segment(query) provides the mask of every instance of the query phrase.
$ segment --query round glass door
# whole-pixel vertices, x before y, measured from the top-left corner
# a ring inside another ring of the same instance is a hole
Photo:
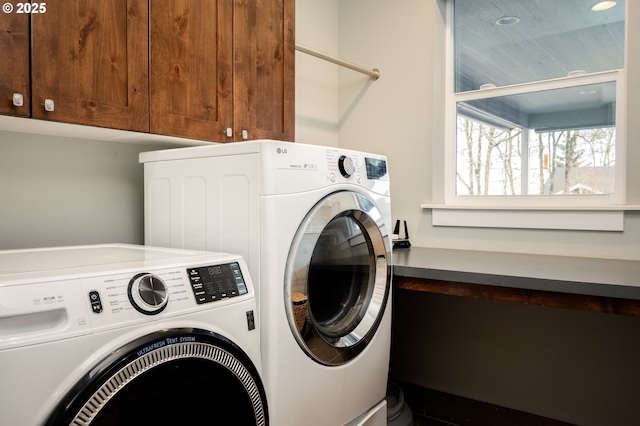
[[[329,195],[316,204],[304,219],[297,232],[290,250],[285,273],[285,304],[291,329],[299,344],[306,354],[319,363],[330,365],[344,364],[358,355],[371,340],[381,320],[387,301],[390,282],[390,249],[389,238],[383,218],[379,211],[368,198],[361,194],[348,191],[341,191]]]
[[[247,356],[235,345],[223,337],[203,331],[190,329],[185,331],[172,330],[147,336],[116,351],[86,375],[67,396],[48,420],[47,425],[93,425],[185,424],[194,425],[214,424],[232,419],[234,425],[267,426],[268,422],[265,394],[257,371]]]

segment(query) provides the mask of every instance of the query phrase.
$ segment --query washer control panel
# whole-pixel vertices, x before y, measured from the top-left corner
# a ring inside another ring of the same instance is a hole
[[[46,342],[149,321],[161,316],[165,318],[225,306],[241,299],[254,298],[245,260],[236,257],[220,263],[207,262],[164,268],[139,269],[84,277],[70,275],[63,279],[29,284],[0,286],[0,325],[3,331],[0,335],[0,349],[36,342]]]
[[[223,263],[212,263],[200,265],[191,265],[179,268],[142,271],[135,273],[92,278],[84,283],[91,286],[86,293],[92,315],[92,323],[98,323],[128,320],[142,316],[153,316],[161,313],[170,315],[176,313],[201,309],[200,305],[215,302],[223,303],[224,300],[249,294],[249,285],[243,274],[242,268],[247,268],[237,260]]]
[[[209,316],[209,310],[225,311],[232,305],[246,304],[247,312],[255,309],[255,293],[245,260],[238,254],[221,253],[121,244],[93,245],[0,251],[0,350],[72,338],[84,335],[182,317],[192,314],[205,318]],[[246,320],[241,315],[238,320],[244,324]]]
[[[231,297],[247,294],[248,290],[241,271],[240,266],[237,262],[227,264],[215,265],[206,267],[190,268],[187,271],[196,300],[198,304],[208,303]]]

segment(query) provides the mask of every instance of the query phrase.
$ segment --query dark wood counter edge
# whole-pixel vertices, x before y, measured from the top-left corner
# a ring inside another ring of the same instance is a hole
[[[640,300],[593,295],[568,293],[544,290],[538,290],[490,285],[447,281],[425,278],[394,276],[393,281],[395,289],[417,291],[474,298],[486,299],[533,305],[562,308],[585,311],[640,317]]]
[[[604,284],[595,282],[585,282],[538,278],[522,276],[499,275],[474,272],[468,272],[436,269],[411,266],[393,265],[393,275],[413,278],[434,279],[432,280],[488,285],[513,288],[536,290],[542,290],[561,293],[565,293],[640,300],[640,286]]]

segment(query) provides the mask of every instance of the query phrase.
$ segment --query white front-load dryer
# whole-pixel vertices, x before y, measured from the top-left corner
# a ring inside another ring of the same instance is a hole
[[[390,346],[391,267],[389,175],[385,156],[341,149],[273,141],[248,142],[141,153],[145,169],[145,242],[152,245],[238,252],[245,257],[255,281],[261,321],[263,375],[272,422],[278,426],[297,425],[337,426],[348,424],[386,425],[386,391]]]
[[[260,338],[253,286],[244,259],[237,255],[126,245],[100,245],[0,251],[0,425],[72,425],[215,424],[222,421],[247,425],[269,425],[266,397],[261,377]]]

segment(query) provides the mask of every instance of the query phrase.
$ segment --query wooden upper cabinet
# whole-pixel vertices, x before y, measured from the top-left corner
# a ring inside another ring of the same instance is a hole
[[[0,65],[0,97],[2,101],[0,105],[0,114],[8,114],[27,117],[30,115],[30,87],[29,64],[29,46],[30,42],[29,27],[29,15],[16,13],[6,14],[2,13],[0,20]],[[22,99],[22,105],[19,104]]]
[[[146,0],[47,0],[46,13],[32,14],[31,35],[32,61],[31,65],[32,85],[32,117],[63,122],[139,131],[148,131],[148,4]]]
[[[294,116],[295,0],[48,0],[39,14],[4,14],[0,20],[0,97],[0,114],[22,115],[40,119],[222,142],[256,139],[294,140]],[[14,105],[21,95],[24,106]]]
[[[263,139],[294,140],[295,120],[294,98],[295,82],[295,31],[295,0],[236,0],[234,14],[234,79],[234,115],[237,132],[247,131],[249,139]]]
[[[231,0],[150,0],[150,127],[152,133],[185,137],[206,140],[226,141],[232,139],[225,136],[227,128],[233,128],[233,38],[233,5]]]
[[[264,138],[294,140],[294,57],[295,53],[294,24],[295,17],[294,0],[150,0],[150,112],[151,132],[183,137],[222,142]]]

